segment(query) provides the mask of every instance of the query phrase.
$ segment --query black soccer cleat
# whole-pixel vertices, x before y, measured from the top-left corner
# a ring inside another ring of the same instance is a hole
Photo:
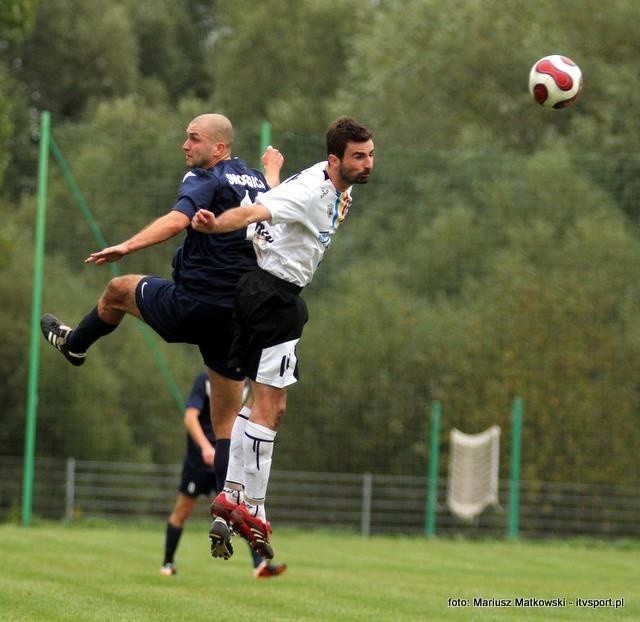
[[[209,535],[211,550],[211,554],[213,558],[221,557],[225,560],[229,559],[233,554],[233,547],[231,541],[232,532],[224,518],[216,517],[210,526]]]
[[[77,366],[84,364],[88,352],[70,352],[66,343],[68,336],[72,329],[68,326],[62,325],[56,317],[50,314],[46,314],[42,316],[40,323],[42,332],[45,339],[55,348],[60,351],[63,355],[72,365]]]

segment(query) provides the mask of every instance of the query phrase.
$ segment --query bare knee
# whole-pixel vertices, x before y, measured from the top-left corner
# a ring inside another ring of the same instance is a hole
[[[135,291],[138,283],[142,277],[138,275],[126,275],[111,279],[108,283],[98,303],[98,310],[101,317],[106,321],[113,319],[121,319],[113,317],[125,313],[127,313],[141,317],[135,300]]]

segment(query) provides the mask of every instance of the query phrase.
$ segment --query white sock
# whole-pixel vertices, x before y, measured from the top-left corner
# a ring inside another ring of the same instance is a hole
[[[266,515],[264,503],[251,503],[245,496],[244,503],[245,507],[246,505],[247,510],[251,515],[259,518],[266,522]]]
[[[270,429],[250,421],[246,425],[243,442],[244,458],[244,469],[245,501],[252,505],[264,505],[272,461],[273,449],[276,431]],[[261,512],[264,513],[264,507]]]
[[[245,435],[245,430],[251,411],[249,407],[243,406],[234,423],[231,435],[229,460],[224,490],[229,500],[239,504],[243,500],[244,476],[243,440]]]

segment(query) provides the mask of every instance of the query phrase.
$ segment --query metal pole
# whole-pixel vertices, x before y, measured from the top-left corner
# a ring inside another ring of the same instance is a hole
[[[372,474],[368,472],[363,473],[362,498],[361,534],[366,537],[370,536],[371,518],[372,486]]]
[[[27,526],[31,523],[34,470],[36,428],[37,412],[39,364],[40,360],[40,318],[41,314],[46,222],[46,207],[48,172],[48,163],[50,143],[50,112],[42,111],[40,118],[40,134],[37,196],[35,226],[34,261],[32,292],[32,306],[30,336],[30,346],[25,434],[22,505],[21,521],[23,526]]]
[[[521,449],[523,407],[521,398],[516,397],[513,402],[512,415],[512,440],[509,506],[507,532],[507,536],[511,539],[517,539],[519,535],[520,492]]]
[[[441,418],[441,405],[438,400],[432,403],[431,416],[430,449],[428,477],[428,487],[426,509],[425,536],[432,538],[435,536],[436,521],[437,497],[438,471],[439,461],[440,424]]]
[[[65,515],[67,520],[72,520],[74,515],[75,495],[75,483],[76,461],[74,457],[68,457],[66,464],[66,508]]]

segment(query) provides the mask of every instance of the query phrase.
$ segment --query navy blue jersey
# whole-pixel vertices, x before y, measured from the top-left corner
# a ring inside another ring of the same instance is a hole
[[[199,410],[198,421],[207,439],[215,446],[215,435],[212,427],[210,411],[210,385],[207,373],[203,372],[198,375],[195,380],[190,394],[186,402],[185,407],[191,407]],[[193,468],[198,469],[208,469],[213,470],[213,467],[205,464],[202,458],[201,450],[199,446],[193,439],[190,434],[187,434],[187,444],[184,462]]]
[[[251,241],[246,239],[246,228],[223,234],[203,234],[188,227],[185,240],[174,260],[174,281],[190,296],[202,302],[224,307],[233,307],[235,287],[240,276],[256,267],[255,253]],[[195,168],[187,172],[178,193],[178,200],[173,209],[182,212],[191,219],[198,209],[207,209],[218,215],[230,208],[243,204],[251,204],[255,202],[258,193],[269,189],[263,174],[257,170],[249,168],[238,158],[222,161],[210,169]]]

